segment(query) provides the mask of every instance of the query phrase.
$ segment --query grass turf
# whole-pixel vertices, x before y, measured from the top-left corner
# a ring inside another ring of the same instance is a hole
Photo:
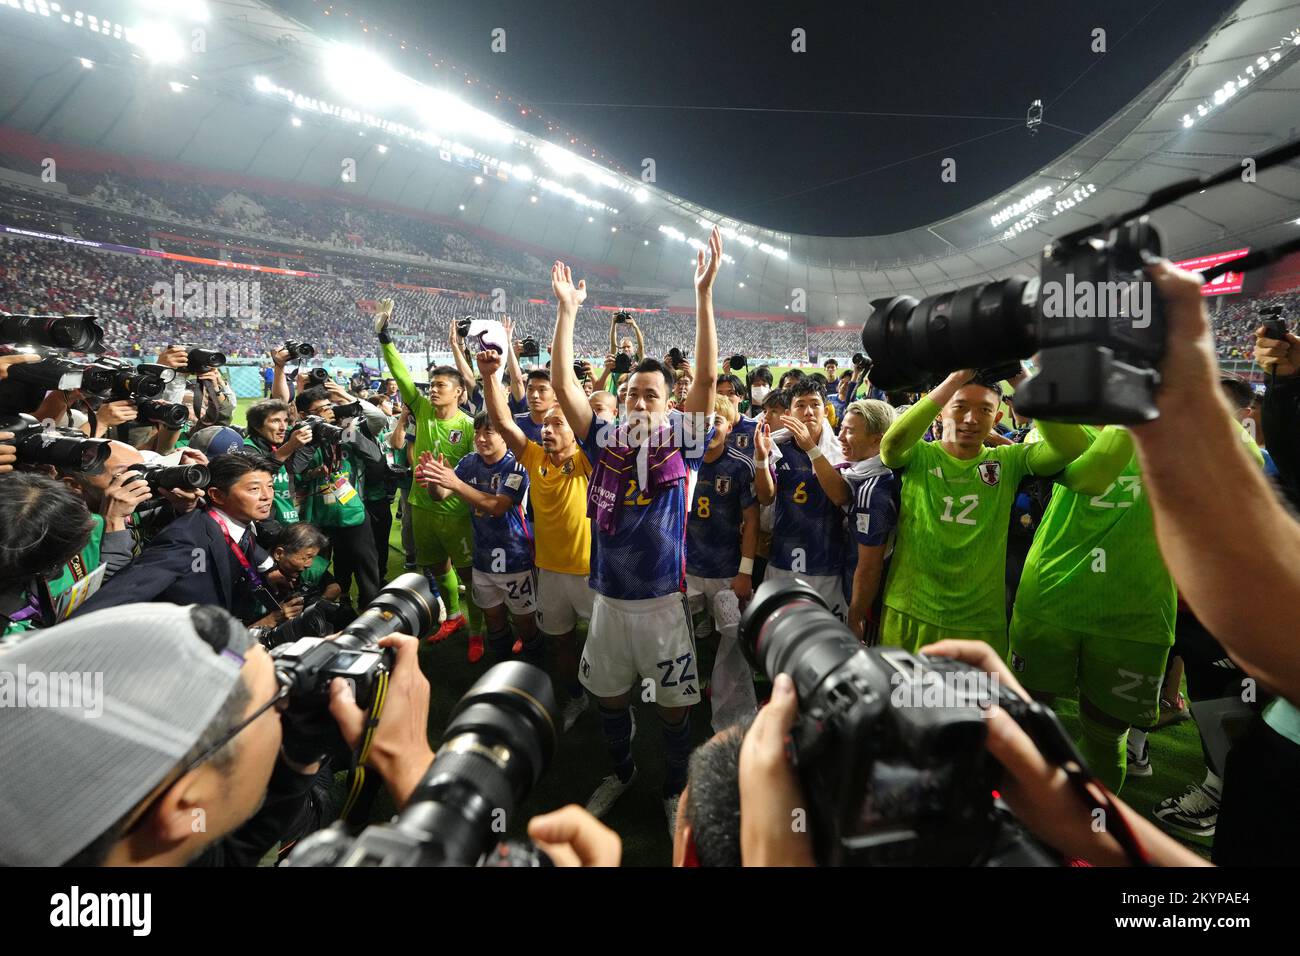
[[[637,781],[612,809],[605,821],[623,839],[623,863],[630,866],[669,866],[672,850],[659,792],[663,774],[663,746],[653,705],[637,704],[637,734],[632,747],[639,768]],[[561,736],[551,765],[507,826],[507,838],[522,839],[528,818],[573,803],[583,804],[610,769],[594,701],[570,732]],[[1127,779],[1120,796],[1137,811],[1147,816],[1163,798],[1181,793],[1188,784],[1203,780],[1205,767],[1194,722],[1189,720],[1151,732],[1149,742],[1152,776]],[[455,704],[487,667],[487,659],[471,665],[466,658],[466,636],[462,633],[439,645],[421,645],[420,665],[431,686],[429,736],[436,748]],[[711,737],[709,705],[706,699],[691,710],[692,743],[697,745]],[[403,572],[399,522],[395,521],[390,539],[387,579],[391,580]],[[1066,727],[1076,738],[1081,734],[1076,700],[1058,699],[1056,710]],[[718,638],[714,636],[698,640],[699,674],[710,674]],[[371,819],[387,820],[394,808],[383,792],[376,800]],[[1176,835],[1190,847],[1208,858],[1211,839]],[[256,399],[240,399],[235,424],[244,425],[244,410]],[[769,689],[763,685],[759,690],[761,700]]]

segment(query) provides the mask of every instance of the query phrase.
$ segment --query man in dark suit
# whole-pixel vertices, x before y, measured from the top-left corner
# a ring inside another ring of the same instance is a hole
[[[273,505],[273,478],[280,465],[252,452],[234,452],[214,457],[208,465],[211,478],[207,491],[207,506],[173,520],[130,565],[121,570],[81,607],[79,614],[130,603],[157,601],[179,604],[218,605],[244,620],[254,611],[253,589],[271,565],[271,558],[256,544],[254,522],[267,519]]]

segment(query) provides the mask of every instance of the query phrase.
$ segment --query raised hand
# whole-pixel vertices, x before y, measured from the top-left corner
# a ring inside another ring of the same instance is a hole
[[[502,361],[502,354],[493,350],[487,350],[477,354],[476,361],[479,370],[485,381],[490,377],[494,378],[501,367]]]
[[[782,417],[781,421],[783,426],[789,431],[795,439],[797,445],[805,452],[810,451],[816,444],[804,422],[796,417],[787,415]]]
[[[706,262],[704,249],[697,252],[697,262],[695,276],[695,285],[698,293],[710,293],[722,257],[721,236],[719,229],[715,226],[711,233],[708,245],[709,255]]]
[[[587,294],[585,279],[581,280],[575,285],[572,279],[572,272],[569,266],[557,260],[552,269],[552,287],[558,302],[562,305],[576,312],[577,308],[585,301]]]
[[[1300,337],[1288,332],[1285,339],[1277,339],[1265,336],[1267,330],[1263,325],[1256,329],[1255,361],[1265,370],[1274,372],[1278,378],[1290,377],[1300,372]]]
[[[765,459],[769,458],[772,450],[772,442],[769,426],[765,420],[757,428],[755,434],[755,442],[758,454],[755,457]]]

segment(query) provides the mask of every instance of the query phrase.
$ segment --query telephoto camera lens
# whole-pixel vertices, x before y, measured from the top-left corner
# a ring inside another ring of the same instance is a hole
[[[188,349],[186,371],[190,373],[200,373],[223,366],[228,362],[225,354],[219,351],[199,348]]]
[[[0,313],[0,342],[37,346],[77,352],[95,352],[101,350],[103,334],[92,315],[17,315]]]
[[[541,669],[517,660],[492,666],[454,707],[441,748],[400,814],[391,823],[369,827],[354,840],[337,826],[304,838],[287,863],[291,866],[470,866],[494,861],[486,857],[501,841],[500,820],[511,820],[552,760],[557,740],[558,710],[550,677]],[[508,854],[536,859],[538,853]]]
[[[189,415],[188,407],[179,403],[166,402],[150,398],[136,400],[136,405],[139,421],[154,424],[164,425],[173,430],[178,430],[188,421]]]
[[[380,638],[392,633],[406,633],[422,639],[437,627],[438,603],[425,576],[417,572],[409,572],[401,575],[385,586],[366,608],[341,634],[359,637],[371,644],[377,643]]]

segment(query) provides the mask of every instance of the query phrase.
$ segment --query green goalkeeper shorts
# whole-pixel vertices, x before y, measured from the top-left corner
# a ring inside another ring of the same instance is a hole
[[[411,512],[416,564],[423,568],[440,567],[450,558],[454,567],[463,568],[472,566],[473,548],[473,536],[471,519],[468,513],[450,514],[413,506]]]
[[[1071,697],[1078,693],[1105,714],[1139,728],[1148,727],[1155,723],[1159,713],[1159,694],[1164,678],[1170,645],[1138,642],[1071,631],[1023,615],[1016,608],[1011,621],[1009,665],[1026,690]]]
[[[884,646],[901,647],[915,654],[923,647],[945,639],[980,640],[991,645],[1000,657],[1005,657],[1007,648],[1007,635],[1005,630],[993,631],[963,631],[928,623],[886,605],[883,612],[879,642]]]

